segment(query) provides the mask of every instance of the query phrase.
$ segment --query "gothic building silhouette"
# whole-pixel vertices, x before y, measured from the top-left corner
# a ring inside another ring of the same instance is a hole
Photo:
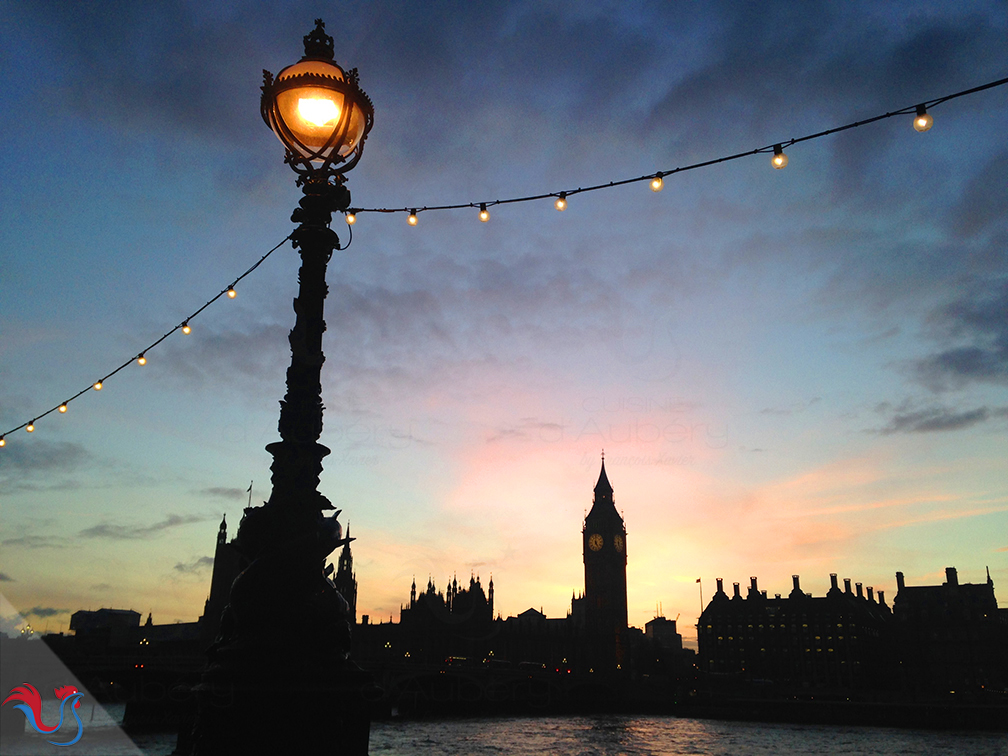
[[[441,591],[430,578],[421,592],[413,580],[408,604],[400,608],[400,621],[374,624],[365,616],[355,630],[353,655],[364,665],[440,665],[532,670],[558,675],[587,675],[595,685],[605,686],[615,678],[627,676],[632,667],[677,675],[683,658],[682,638],[676,631],[676,622],[660,616],[648,623],[646,632],[628,626],[627,569],[627,533],[624,519],[616,509],[614,491],[607,474],[603,456],[590,510],[583,520],[581,532],[584,584],[584,592],[572,596],[571,610],[566,617],[550,618],[534,607],[508,618],[494,617],[494,588],[491,580],[485,593],[478,576],[472,574],[467,588],[451,578]]]
[[[348,603],[351,624],[356,624],[357,620],[356,604],[357,600],[357,583],[356,576],[353,570],[353,560],[350,545],[350,526],[348,521],[346,535],[347,541],[343,546],[338,561],[333,582],[338,591]]]
[[[935,711],[946,711],[944,726],[984,726],[1003,719],[1003,696],[1008,683],[1008,609],[998,608],[990,573],[982,584],[961,583],[955,567],[946,568],[944,584],[909,587],[896,572],[898,591],[890,608],[882,591],[831,574],[831,588],[819,598],[803,591],[796,574],[790,594],[769,597],[753,576],[745,596],[737,582],[729,596],[721,579],[697,623],[699,654],[684,648],[674,620],[657,615],[642,630],[628,625],[627,530],[602,458],[590,508],[581,525],[584,590],[574,594],[566,617],[550,618],[534,606],[506,619],[495,613],[494,585],[473,572],[467,585],[453,576],[440,591],[430,577],[421,592],[414,579],[398,621],[373,623],[367,614],[353,628],[351,658],[376,678],[382,705],[401,713],[534,713],[696,705],[749,718],[813,720],[806,703],[831,706],[852,722],[930,726]],[[70,620],[75,636],[45,636],[48,645],[96,686],[157,681],[166,691],[195,682],[219,628],[232,583],[244,565],[222,519],[217,534],[210,590],[199,622],[155,626],[135,611],[108,609],[75,613]],[[326,571],[356,617],[358,589],[349,539]],[[178,717],[182,708],[137,700],[126,709],[126,721],[137,722],[151,716]]]
[[[241,570],[241,558],[237,549],[228,542],[226,516],[224,514],[218,530],[215,548],[210,590],[206,600],[203,613],[198,620],[200,627],[199,638],[204,647],[209,646],[219,632],[221,614],[228,603],[231,585]]]
[[[594,489],[593,506],[584,521],[582,531],[583,557],[585,572],[584,609],[585,629],[593,648],[596,666],[602,669],[621,669],[625,661],[627,627],[627,593],[626,570],[627,559],[625,523],[615,507],[614,492],[606,474],[603,457],[599,477]]]

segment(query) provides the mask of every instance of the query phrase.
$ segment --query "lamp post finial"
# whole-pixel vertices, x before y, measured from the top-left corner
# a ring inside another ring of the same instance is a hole
[[[315,19],[316,26],[314,30],[303,38],[306,58],[318,58],[328,60],[333,60],[334,56],[334,42],[333,38],[325,33],[325,25],[323,19]]]

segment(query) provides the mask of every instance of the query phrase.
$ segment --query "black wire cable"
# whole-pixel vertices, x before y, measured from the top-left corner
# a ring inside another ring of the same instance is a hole
[[[38,415],[33,419],[9,430],[0,435],[0,441],[8,435],[28,426],[67,405],[89,391],[96,390],[98,385],[103,385],[107,380],[126,368],[177,331],[186,327],[190,321],[231,290],[242,280],[253,272],[274,252],[291,239],[292,234],[286,237],[264,255],[242,274],[237,277],[231,285],[221,291],[186,318],[140,352],[94,383],[78,392],[62,403]]]
[[[401,208],[352,208],[347,211],[354,214],[367,213],[402,213],[464,209],[490,208],[494,206],[534,201],[563,196],[567,198],[577,194],[612,188],[651,180],[731,161],[754,155],[773,152],[775,146],[789,146],[824,137],[893,117],[916,113],[918,105],[916,104],[876,116],[800,137],[773,143],[766,146],[668,170],[656,171],[645,175],[583,187],[520,197],[463,203],[427,206],[411,205]],[[921,103],[926,109],[957,98],[1004,85],[1008,82],[1007,77],[982,85]]]
[[[352,244],[353,234],[352,224],[347,223],[349,238],[346,245],[340,248],[341,251],[348,249],[351,244]]]

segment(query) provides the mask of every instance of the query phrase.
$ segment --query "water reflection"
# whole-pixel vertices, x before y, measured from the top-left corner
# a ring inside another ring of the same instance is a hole
[[[481,719],[417,722],[377,722],[372,725],[371,756],[424,756],[434,754],[482,756],[486,754],[584,756],[777,756],[787,754],[845,756],[1008,756],[1008,733],[955,733],[892,729],[728,722],[662,717],[600,716],[533,719]]]

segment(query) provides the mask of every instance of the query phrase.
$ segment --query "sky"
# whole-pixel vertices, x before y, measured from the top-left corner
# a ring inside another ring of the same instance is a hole
[[[329,265],[323,382],[325,465],[320,488],[351,528],[360,614],[395,620],[413,582],[494,578],[496,610],[506,617],[533,607],[562,618],[584,583],[580,535],[602,456],[627,528],[629,621],[640,628],[659,611],[678,622],[687,643],[717,577],[786,595],[796,574],[806,592],[823,596],[832,572],[894,597],[896,570],[911,584],[939,584],[953,565],[963,583],[993,578],[1001,607],[1008,603],[1008,94],[1008,85],[935,106],[933,129],[920,135],[905,115],[787,148],[789,166],[774,171],[766,153],[666,178],[660,194],[643,183],[573,196],[562,214],[548,201],[492,207],[487,224],[472,210],[421,213],[415,228],[402,215],[363,214]],[[300,191],[258,109],[262,74],[296,62],[316,17],[326,20],[338,64],[357,70],[376,112],[361,162],[347,176],[355,207],[411,207],[489,201],[617,181],[789,140],[1008,77],[1008,8],[1000,2],[650,3],[254,3],[0,3],[0,433],[35,418],[134,356],[220,291],[287,235]],[[252,483],[254,505],[270,497],[268,443],[276,441],[299,261],[288,243],[222,299],[135,364],[26,431],[10,432],[0,453],[0,585],[8,630],[24,622],[59,632],[78,609],[132,608],[159,623],[196,620],[208,592],[215,534],[223,513],[233,536]]]

